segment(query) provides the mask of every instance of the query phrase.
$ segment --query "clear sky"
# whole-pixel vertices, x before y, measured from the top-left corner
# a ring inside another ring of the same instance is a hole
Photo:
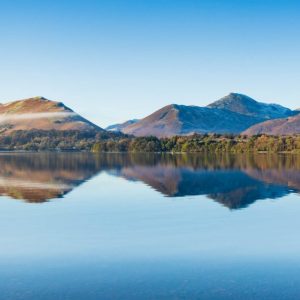
[[[40,95],[50,99],[61,101],[79,113],[103,127],[109,124],[129,119],[142,117],[169,103],[205,105],[231,92],[240,92],[265,102],[276,102],[292,108],[300,108],[300,1],[278,0],[197,0],[80,0],[45,0],[41,1],[25,0],[0,0],[0,103]]]

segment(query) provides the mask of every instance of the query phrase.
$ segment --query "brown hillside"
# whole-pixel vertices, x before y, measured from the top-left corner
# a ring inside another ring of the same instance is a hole
[[[249,135],[263,134],[274,135],[289,135],[300,134],[300,115],[295,115],[297,116],[281,119],[271,120],[257,124],[251,127],[244,132],[244,134]]]
[[[33,129],[48,130],[100,130],[102,129],[85,119],[60,102],[52,101],[42,97],[34,97],[28,99],[20,100],[0,105],[0,132],[4,133],[8,133],[15,130],[29,130]]]

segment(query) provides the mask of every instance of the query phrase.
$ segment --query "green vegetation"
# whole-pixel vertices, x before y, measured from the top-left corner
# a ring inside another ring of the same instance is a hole
[[[117,140],[113,140],[99,141],[93,145],[92,150],[94,152],[175,152],[185,152],[189,153],[198,152],[203,152],[220,153],[225,152],[236,153],[259,152],[279,153],[281,152],[300,153],[300,136],[276,136],[258,135],[250,137],[244,136],[206,134],[204,135],[180,136],[159,139],[154,137],[121,138]]]
[[[116,143],[120,136],[125,136],[121,134],[102,131],[82,131],[70,130],[66,131],[52,130],[17,130],[5,135],[0,135],[0,150],[13,151],[49,151],[47,150],[60,151],[74,150],[81,151],[90,151],[94,144],[100,141],[104,142],[113,139]]]
[[[47,131],[43,130],[19,130],[11,132],[9,135],[0,135],[0,150],[49,151],[66,151],[70,150],[79,151],[108,152],[131,152],[140,153],[147,152],[198,153],[196,152],[215,153],[244,153],[257,152],[280,153],[300,153],[300,135],[288,136],[276,136],[258,135],[250,137],[245,136],[223,135],[211,134],[184,136],[176,136],[168,138],[144,137],[133,137],[122,134],[102,131],[77,131],[73,130],[65,131],[51,130]]]

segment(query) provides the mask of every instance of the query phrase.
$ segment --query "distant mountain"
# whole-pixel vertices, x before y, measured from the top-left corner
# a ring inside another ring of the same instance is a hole
[[[272,135],[287,135],[300,134],[300,114],[299,114],[292,117],[273,120],[271,120],[257,124],[251,127],[244,132],[244,134],[249,135],[263,134]]]
[[[109,126],[104,129],[108,131],[120,132],[126,127],[133,124],[137,123],[140,120],[136,119],[131,119],[133,120],[129,120],[123,123],[114,124]]]
[[[82,117],[63,104],[64,103],[49,100],[43,97],[35,97],[27,99],[20,100],[0,105],[0,133],[9,133],[16,130],[29,130],[33,129],[48,130],[78,130],[82,131],[93,130],[104,130]]]
[[[146,117],[134,123],[127,126],[122,126],[121,130],[123,133],[130,134],[137,136],[146,136],[153,135],[159,137],[167,137],[177,135],[187,135],[195,133],[218,133],[223,134],[230,133],[237,134],[242,132],[253,125],[262,122],[266,120],[287,117],[293,115],[293,111],[280,105],[260,103],[249,97],[241,94],[232,93],[227,96],[205,107],[180,105],[174,104],[166,106]]]

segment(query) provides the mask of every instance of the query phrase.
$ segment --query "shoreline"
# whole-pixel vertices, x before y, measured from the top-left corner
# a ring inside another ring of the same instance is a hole
[[[0,150],[0,154],[13,153],[17,154],[28,153],[80,153],[103,154],[157,154],[161,155],[164,154],[181,155],[188,154],[186,155],[197,154],[201,154],[205,155],[210,154],[218,155],[225,154],[235,155],[248,154],[287,154],[300,155],[300,152],[296,151],[280,151],[276,152],[272,151],[253,151],[243,152],[221,151],[216,151],[218,152],[210,151],[201,151],[183,152],[161,151],[104,151],[96,152],[98,151],[78,150],[54,150],[50,149],[48,150]]]

